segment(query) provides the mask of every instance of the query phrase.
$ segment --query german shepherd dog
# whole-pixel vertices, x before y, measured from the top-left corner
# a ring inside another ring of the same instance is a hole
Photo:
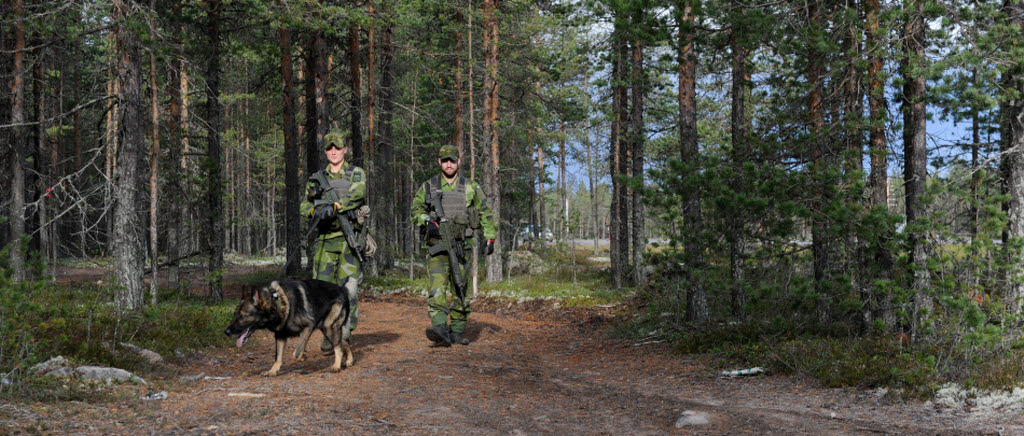
[[[305,361],[305,346],[314,328],[318,328],[332,342],[335,359],[330,371],[341,372],[343,351],[345,355],[344,367],[353,365],[353,355],[349,341],[344,339],[349,335],[348,321],[350,304],[347,292],[341,287],[332,283],[311,279],[307,280],[276,280],[254,291],[249,295],[244,295],[234,314],[233,322],[224,330],[226,335],[237,338],[237,346],[241,347],[256,329],[267,329],[274,333],[276,344],[276,357],[273,365],[263,376],[276,376],[281,368],[287,338],[299,337],[299,343],[294,354],[295,361]]]

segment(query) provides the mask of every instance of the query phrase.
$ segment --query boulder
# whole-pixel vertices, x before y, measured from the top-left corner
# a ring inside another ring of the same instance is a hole
[[[129,343],[121,342],[120,346],[138,355],[150,364],[155,365],[159,364],[163,362],[162,356],[159,354],[153,351],[139,347]]]
[[[524,250],[517,250],[509,253],[508,267],[512,275],[537,274],[542,274],[548,271],[548,267],[538,255],[532,252]]]

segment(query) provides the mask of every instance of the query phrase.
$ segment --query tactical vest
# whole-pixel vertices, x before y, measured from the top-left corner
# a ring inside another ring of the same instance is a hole
[[[343,207],[348,205],[350,199],[349,194],[349,190],[352,184],[351,180],[353,176],[355,167],[350,165],[345,171],[342,177],[333,178],[331,173],[326,169],[321,170],[331,187],[338,197],[338,201]],[[344,218],[338,216],[326,223],[324,223],[325,229],[331,232],[336,232],[342,229],[341,223],[336,220]]]
[[[479,211],[468,209],[466,198],[467,180],[459,175],[455,190],[442,193],[440,176],[435,176],[427,182],[427,189],[432,197],[440,196],[446,218],[452,221],[454,225],[456,238],[469,239],[474,235],[474,229],[480,229]]]
[[[327,179],[337,195],[339,199],[339,203],[343,206],[347,205],[349,201],[349,191],[352,184],[351,180],[353,176],[355,167],[350,165],[345,171],[343,177],[332,178],[330,173],[325,170],[323,170]]]

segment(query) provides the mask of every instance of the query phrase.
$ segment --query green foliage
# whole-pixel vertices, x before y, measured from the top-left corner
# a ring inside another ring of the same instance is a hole
[[[36,363],[61,355],[78,364],[113,366],[135,372],[154,370],[137,356],[121,349],[120,343],[128,343],[157,352],[167,359],[175,359],[179,354],[205,349],[212,346],[231,345],[223,338],[223,328],[230,322],[234,302],[218,304],[166,291],[160,295],[160,304],[137,312],[119,311],[114,304],[114,290],[108,287],[89,283],[57,284],[44,280],[32,280],[14,283],[7,268],[0,270],[0,374],[9,382],[0,387],[0,396],[18,396],[57,400],[95,399],[96,387],[80,383],[67,383],[36,378],[26,370]]]

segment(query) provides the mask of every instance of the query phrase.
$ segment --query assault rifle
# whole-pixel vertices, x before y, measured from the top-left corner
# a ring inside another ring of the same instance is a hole
[[[443,194],[433,195],[428,188],[426,194],[426,203],[433,209],[429,219],[438,223],[441,242],[429,248],[429,254],[433,256],[447,251],[449,262],[449,266],[453,287],[458,298],[465,303],[465,292],[467,283],[461,268],[461,259],[465,258],[464,250],[461,241],[456,241],[454,233],[454,223],[445,216],[441,198]]]
[[[320,206],[328,206],[333,208],[333,204],[337,201],[340,205],[340,198],[337,192],[330,184],[323,171],[317,171],[312,175],[312,180],[318,185],[315,190],[314,209]],[[346,238],[349,247],[361,264],[365,263],[363,253],[363,249],[360,245],[351,223],[356,218],[353,210],[349,210],[336,217]]]

